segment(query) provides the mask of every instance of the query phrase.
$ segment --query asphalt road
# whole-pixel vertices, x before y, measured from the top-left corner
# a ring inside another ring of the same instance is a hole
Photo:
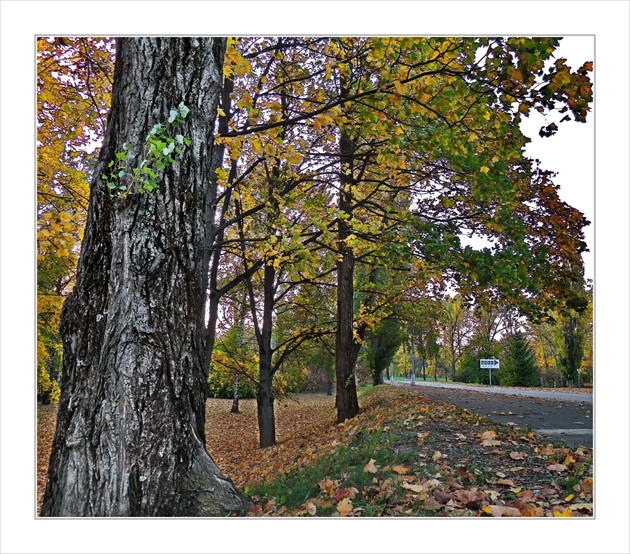
[[[547,391],[503,389],[499,387],[477,388],[461,385],[418,380],[415,387],[398,382],[394,384],[403,386],[422,394],[435,401],[452,403],[458,406],[484,415],[495,422],[521,429],[528,429],[546,435],[553,442],[562,442],[571,447],[582,446],[593,449],[593,404],[592,395],[564,393]]]

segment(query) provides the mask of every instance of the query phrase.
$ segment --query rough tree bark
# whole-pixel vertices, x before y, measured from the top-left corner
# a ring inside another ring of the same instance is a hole
[[[60,403],[42,516],[217,516],[246,510],[249,502],[220,472],[205,449],[205,410],[206,388],[202,307],[204,303],[203,268],[204,221],[211,148],[225,42],[222,38],[124,38],[118,40],[112,106],[103,145],[92,181],[88,216],[75,288],[63,307],[61,326],[64,353]],[[133,152],[140,153],[149,130],[182,101],[191,109],[179,132],[193,142],[163,174],[158,189],[145,195],[133,191],[125,197],[110,198],[101,177],[126,141]]]
[[[340,142],[340,180],[339,211],[348,215],[348,219],[340,217],[338,224],[338,248],[340,253],[337,263],[337,320],[335,348],[336,378],[336,392],[337,422],[340,423],[359,414],[359,408],[355,377],[355,367],[361,344],[355,340],[353,327],[354,311],[354,272],[355,260],[352,248],[344,241],[350,236],[352,229],[348,222],[351,218],[353,206],[351,194],[349,190],[351,184],[353,147],[350,139],[342,131]]]

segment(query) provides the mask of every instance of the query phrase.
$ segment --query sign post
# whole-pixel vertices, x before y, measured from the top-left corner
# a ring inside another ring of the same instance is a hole
[[[490,387],[492,384],[492,377],[491,379],[493,369],[499,369],[500,365],[499,360],[495,359],[480,359],[480,369],[488,368],[489,374],[489,381]]]

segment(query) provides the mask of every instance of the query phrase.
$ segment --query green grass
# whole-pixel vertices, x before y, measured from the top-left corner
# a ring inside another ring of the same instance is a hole
[[[349,445],[340,447],[335,453],[319,460],[312,466],[294,469],[286,475],[280,477],[270,483],[263,483],[245,490],[246,494],[269,498],[276,497],[276,505],[284,505],[289,509],[297,508],[309,499],[322,495],[318,483],[326,478],[340,481],[338,488],[355,487],[360,491],[370,486],[375,475],[362,471],[371,458],[380,469],[403,463],[410,455],[396,454],[394,446],[402,437],[396,434],[384,433],[379,430],[370,433],[361,431],[356,435]],[[383,506],[370,505],[367,501],[358,499],[354,502],[356,506],[365,505],[365,515],[379,516]],[[324,508],[318,507],[317,516],[329,516],[335,511],[334,507]],[[386,479],[394,475],[390,468],[387,472],[379,469],[379,475]],[[392,496],[388,501],[395,502],[396,498]]]

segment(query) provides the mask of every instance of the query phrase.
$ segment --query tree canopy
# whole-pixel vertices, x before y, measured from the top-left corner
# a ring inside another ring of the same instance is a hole
[[[454,376],[468,342],[459,318],[471,304],[486,312],[498,304],[542,324],[556,313],[582,312],[588,304],[579,280],[587,219],[561,199],[554,175],[523,153],[529,139],[519,125],[532,111],[556,118],[539,130],[542,138],[554,135],[565,121],[585,122],[592,103],[591,60],[574,69],[554,55],[561,39],[549,37],[241,37],[228,40],[208,179],[203,250],[194,253],[204,260],[203,288],[207,288],[205,333],[207,366],[246,360],[264,413],[260,419],[273,427],[273,401],[282,367],[299,368],[317,344],[335,356],[338,422],[357,415],[356,366],[362,344],[392,317],[408,326],[424,359],[437,359],[436,349],[442,340],[446,375]],[[112,42],[105,39],[41,39],[38,44],[38,176],[39,219],[38,224],[41,389],[50,388],[51,373],[45,367],[63,296],[71,288],[85,217],[90,146],[103,134],[113,72]],[[235,302],[248,307],[239,320],[256,343],[257,356],[250,350],[236,355],[229,323]],[[558,356],[559,365],[574,367],[569,355]],[[265,444],[273,444],[276,436],[269,430]],[[221,348],[214,348],[216,334],[222,336]],[[52,294],[54,310],[45,298]]]

